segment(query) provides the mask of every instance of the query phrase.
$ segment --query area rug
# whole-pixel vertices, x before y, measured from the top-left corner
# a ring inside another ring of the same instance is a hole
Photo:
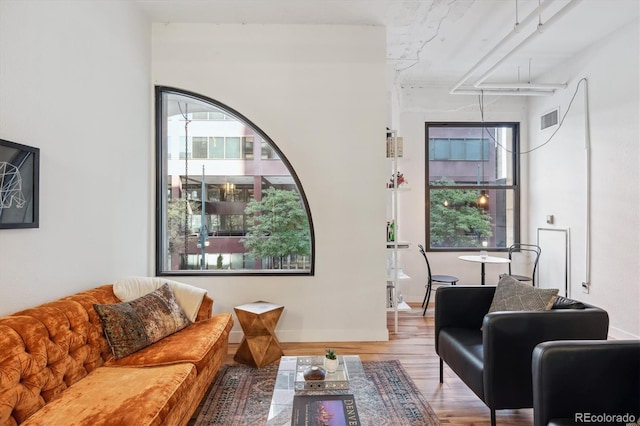
[[[242,365],[224,365],[217,374],[207,394],[189,423],[190,426],[253,426],[266,424],[273,389],[278,368],[278,361],[261,369],[257,369]],[[360,383],[356,385],[370,387],[371,391],[365,393],[370,396],[365,400],[356,399],[356,403],[362,425],[379,426],[423,426],[440,425],[438,418],[398,360],[391,361],[362,361],[367,378],[366,383]]]

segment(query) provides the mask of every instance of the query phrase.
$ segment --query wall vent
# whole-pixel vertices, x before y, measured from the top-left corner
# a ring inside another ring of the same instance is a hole
[[[559,122],[559,107],[553,110],[546,113],[541,116],[541,131],[551,127],[557,126]]]

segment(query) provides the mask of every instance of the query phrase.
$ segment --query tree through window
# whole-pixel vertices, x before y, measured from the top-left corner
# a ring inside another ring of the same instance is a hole
[[[213,274],[313,274],[313,229],[307,202],[301,185],[291,166],[277,146],[259,129],[239,113],[211,99],[185,91],[163,87],[156,87],[157,183],[157,214],[156,271],[158,275]]]
[[[431,250],[504,249],[519,239],[519,193],[518,180],[519,158],[518,154],[519,128],[518,123],[426,123],[426,206],[426,239]]]

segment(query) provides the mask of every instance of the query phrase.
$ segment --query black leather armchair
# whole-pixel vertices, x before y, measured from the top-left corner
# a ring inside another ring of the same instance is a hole
[[[592,424],[637,424],[640,413],[640,340],[607,341],[558,341],[541,343],[534,348],[532,363],[533,384],[534,424],[538,426]]]
[[[496,286],[457,286],[438,287],[435,303],[435,349],[440,358],[440,382],[443,383],[443,361],[449,366],[491,410],[491,425],[496,423],[495,410],[533,407],[531,359],[533,350],[538,343],[554,340],[597,339],[603,340],[607,338],[609,321],[607,313],[603,310],[586,304],[584,309],[564,309],[541,311],[489,312]]]

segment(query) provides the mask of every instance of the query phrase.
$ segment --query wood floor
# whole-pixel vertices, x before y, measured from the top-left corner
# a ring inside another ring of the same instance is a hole
[[[486,406],[445,364],[444,377],[444,384],[439,384],[439,359],[435,352],[434,339],[433,305],[427,311],[427,315],[423,317],[422,312],[418,305],[414,305],[412,311],[399,313],[399,322],[398,333],[390,333],[390,340],[386,342],[369,342],[281,343],[286,355],[311,354],[323,354],[326,347],[335,348],[339,354],[359,354],[362,360],[399,360],[438,416],[443,425],[490,425],[490,412]],[[518,410],[497,410],[497,424],[501,426],[533,425],[533,409],[520,409]],[[234,364],[233,357],[239,344],[231,344],[226,362],[230,364]],[[390,313],[388,317],[389,330],[393,330],[393,318]]]

